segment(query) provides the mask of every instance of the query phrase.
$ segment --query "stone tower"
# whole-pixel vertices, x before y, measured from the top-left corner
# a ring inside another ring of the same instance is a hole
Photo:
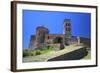
[[[50,32],[49,31],[46,27],[40,26],[36,28],[36,44],[37,48],[41,48],[45,46],[45,39],[46,35]]]
[[[65,38],[64,36],[65,40],[64,40],[66,45],[68,45],[68,41],[70,41],[71,37],[71,20],[69,19],[65,19],[64,22],[64,30]]]
[[[35,44],[36,36],[35,35],[31,35],[29,44],[29,48],[30,50],[34,50],[36,47],[36,42]]]

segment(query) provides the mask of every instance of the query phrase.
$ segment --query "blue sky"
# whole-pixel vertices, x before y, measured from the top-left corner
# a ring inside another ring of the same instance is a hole
[[[72,30],[72,35],[74,36],[78,36],[88,38],[90,38],[91,34],[91,15],[90,13],[86,13],[72,12],[65,12],[49,11],[44,11],[28,10],[23,10],[23,17],[22,15],[23,19],[23,48],[28,48],[29,43],[30,39],[30,36],[36,33],[36,27],[41,26],[47,27],[49,29],[49,33],[52,34],[63,34],[63,30],[64,26],[63,28],[64,19],[71,19],[71,27],[72,25],[71,29],[72,28],[71,32]]]

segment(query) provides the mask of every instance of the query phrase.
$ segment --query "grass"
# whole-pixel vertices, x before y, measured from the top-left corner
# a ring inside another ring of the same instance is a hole
[[[72,46],[65,46],[65,49],[58,51],[54,51],[53,49],[55,48],[51,46],[45,48],[41,50],[39,49],[30,51],[29,55],[30,54],[32,54],[25,57],[24,58],[23,62],[40,62],[41,61],[42,62],[46,61],[51,58],[56,57],[63,54],[67,53],[74,50],[78,50],[76,49],[82,46],[74,45],[70,45]],[[91,50],[86,50],[88,51],[88,55],[87,55],[83,58],[80,60],[86,60],[91,59]],[[28,60],[29,61],[27,61],[27,60]]]
[[[51,50],[52,52],[54,47],[52,46],[47,46],[46,48],[42,49],[38,49],[29,51],[27,50],[28,51],[23,51],[23,57],[32,56],[34,56],[44,54],[49,53]]]
[[[34,50],[31,52],[35,55],[38,55],[47,53],[53,50],[53,47],[47,47],[42,50],[38,49],[39,50]]]
[[[80,46],[70,45],[72,46],[65,46],[65,49],[57,51],[52,50],[53,48],[54,47],[50,48],[49,48],[42,50],[41,49],[41,54],[39,55],[30,56],[23,59],[23,62],[42,62],[47,61],[47,60],[61,55],[69,52],[74,50],[78,50],[76,49],[82,47]],[[26,60],[27,58],[28,60],[28,61]],[[34,51],[35,51],[35,50],[34,49]],[[31,60],[29,60],[29,59],[30,59]]]

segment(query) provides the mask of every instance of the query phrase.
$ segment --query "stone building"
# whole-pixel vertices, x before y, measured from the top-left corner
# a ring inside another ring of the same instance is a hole
[[[49,32],[48,28],[47,28],[43,26],[38,26],[36,29],[36,35],[31,35],[29,46],[29,49],[33,50],[36,49],[44,49],[46,46],[51,45],[55,47],[55,50],[63,49],[64,48],[64,45],[68,45],[72,43],[72,42],[76,42],[77,41],[76,38],[72,38],[71,33],[71,23],[70,19],[65,19],[64,22],[64,26],[63,24],[64,28],[63,31],[64,29],[64,33],[62,34],[49,34]],[[62,45],[63,47],[61,47]]]

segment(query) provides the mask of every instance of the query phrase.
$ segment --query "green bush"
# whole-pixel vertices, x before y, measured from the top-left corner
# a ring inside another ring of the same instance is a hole
[[[41,50],[36,50],[36,53],[34,54],[39,55],[41,54]]]
[[[31,53],[27,51],[23,51],[23,57],[30,56]]]
[[[53,46],[47,46],[43,51],[42,49],[42,53],[47,53],[53,50]]]
[[[49,46],[49,44],[46,49],[53,50],[54,47],[53,46]]]
[[[38,49],[34,50],[31,52],[33,56],[39,55],[42,54],[47,53],[53,50],[53,46],[48,46],[43,49]]]
[[[40,50],[33,50],[32,54],[33,52],[33,55],[38,55],[42,54],[42,51]]]

